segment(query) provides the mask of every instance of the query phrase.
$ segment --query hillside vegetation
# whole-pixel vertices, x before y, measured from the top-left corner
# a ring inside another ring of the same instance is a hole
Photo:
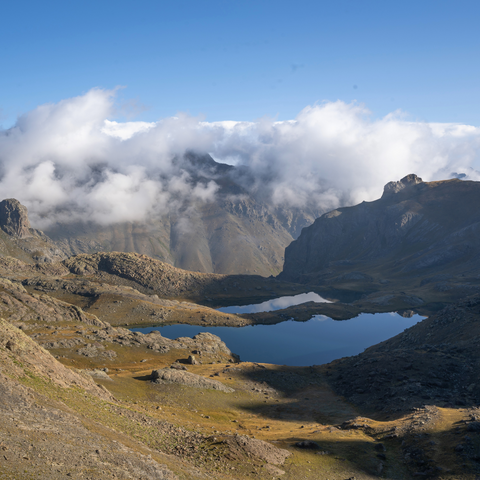
[[[477,184],[452,182],[422,183],[417,177],[408,177],[387,187],[381,200],[324,215],[291,246],[281,278],[189,272],[139,253],[101,252],[58,259],[48,253],[58,247],[47,236],[26,226],[25,212],[15,201],[8,201],[7,229],[2,227],[4,253],[0,261],[0,479],[228,479],[319,479],[339,480],[408,479],[475,480],[480,474],[480,358],[478,346],[480,299],[477,290],[476,262],[476,208],[462,213],[448,202],[461,198],[472,205],[477,196]],[[327,365],[300,367],[242,362],[218,336],[206,333],[169,340],[156,331],[146,334],[130,331],[126,326],[177,323],[239,326],[258,323],[275,323],[289,319],[307,320],[314,314],[327,314],[335,318],[349,318],[362,311],[388,311],[400,306],[408,316],[413,310],[435,312],[411,329],[354,357],[339,359]],[[228,303],[252,303],[313,289],[334,301],[329,304],[306,304],[271,313],[243,315],[224,314],[211,307]],[[304,260],[299,244],[313,258]],[[334,219],[330,237],[324,227]],[[436,204],[448,217],[436,216]],[[370,236],[364,222],[375,230]]]

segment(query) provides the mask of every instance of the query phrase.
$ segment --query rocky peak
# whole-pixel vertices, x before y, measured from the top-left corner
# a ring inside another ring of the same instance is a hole
[[[7,234],[21,238],[24,238],[31,235],[30,228],[30,221],[29,223],[27,208],[21,204],[17,199],[4,199],[0,204],[0,226]]]
[[[424,182],[421,178],[414,174],[409,174],[403,178],[399,181],[391,181],[385,185],[384,190],[383,197],[395,194],[406,188]]]

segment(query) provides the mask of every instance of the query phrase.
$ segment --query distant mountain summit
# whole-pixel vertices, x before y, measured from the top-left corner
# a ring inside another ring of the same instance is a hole
[[[169,212],[152,215],[145,221],[119,223],[103,226],[92,223],[68,223],[57,224],[47,229],[46,233],[57,243],[67,255],[105,251],[133,252],[144,254],[183,269],[208,273],[276,275],[282,270],[285,247],[300,234],[303,227],[311,224],[322,211],[314,207],[290,208],[272,203],[265,188],[254,189],[255,179],[247,168],[233,166],[216,162],[210,155],[187,152],[184,156],[174,159],[175,175],[187,177],[190,190],[200,187],[204,188],[214,181],[216,193],[207,199],[184,198],[180,194]]]
[[[459,276],[471,276],[475,284],[480,265],[480,182],[453,180],[426,182],[412,174],[396,182],[387,183],[381,198],[372,202],[365,202],[352,207],[339,208],[323,215],[303,231],[299,238],[286,248],[284,268],[280,278],[286,280],[320,284],[350,282],[386,282],[402,278],[417,282],[434,282],[437,289],[450,289],[452,280],[458,283]],[[468,290],[469,286],[464,278],[463,287]]]
[[[423,180],[414,174],[411,174],[406,176],[399,181],[392,181],[385,185],[384,190],[383,197],[386,196],[396,194],[402,190],[409,187],[423,183]]]

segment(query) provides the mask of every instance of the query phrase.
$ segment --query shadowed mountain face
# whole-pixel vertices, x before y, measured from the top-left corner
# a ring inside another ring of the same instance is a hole
[[[320,217],[309,227],[304,229],[300,237],[287,248],[282,280],[319,284],[328,281],[356,281],[371,282],[375,280],[387,282],[393,279],[414,279],[428,281],[447,281],[460,275],[476,277],[480,263],[480,182],[453,180],[426,183],[414,175],[410,175],[399,181],[386,184],[383,196],[378,200],[332,211]]]
[[[184,200],[179,196],[177,204],[169,214],[155,216],[144,222],[129,222],[104,226],[83,223],[71,224],[59,224],[46,230],[47,234],[60,245],[67,255],[100,251],[136,252],[167,262],[180,268],[198,272],[258,274],[267,276],[280,273],[283,264],[285,247],[300,234],[302,228],[310,224],[322,212],[315,208],[293,209],[271,204],[268,192],[257,189],[252,193],[252,187],[255,183],[248,170],[215,162],[210,156],[189,153],[173,162],[179,171],[188,176],[191,189],[207,186],[214,181],[217,189],[214,200]]]
[[[480,324],[478,320],[480,311],[480,295],[475,295],[448,306],[436,314],[407,329],[402,333],[388,340],[373,346],[358,355],[337,360],[330,364],[333,368],[331,382],[341,394],[370,411],[394,413],[399,412],[408,412],[413,407],[420,407],[426,403],[442,407],[448,405],[475,407],[480,403],[480,386],[477,381],[480,365],[478,355]]]

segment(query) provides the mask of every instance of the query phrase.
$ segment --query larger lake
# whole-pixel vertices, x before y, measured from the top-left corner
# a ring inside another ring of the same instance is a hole
[[[191,325],[174,325],[159,327],[137,328],[131,330],[147,333],[157,329],[166,338],[191,337],[201,332],[209,332],[219,336],[233,352],[239,355],[242,361],[298,366],[303,366],[324,364],[336,359],[361,353],[364,349],[394,336],[423,319],[418,314],[410,318],[405,318],[395,313],[384,313],[382,314],[362,314],[350,320],[336,321],[324,316],[316,316],[306,322],[287,321],[273,325],[260,325],[241,327],[203,327]]]

